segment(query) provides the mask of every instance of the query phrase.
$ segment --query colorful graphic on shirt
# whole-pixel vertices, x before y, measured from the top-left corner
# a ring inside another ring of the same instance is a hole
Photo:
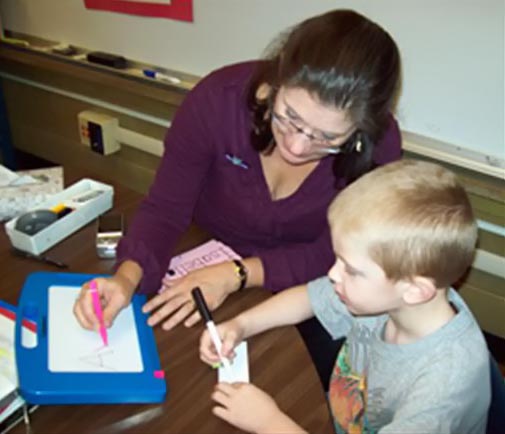
[[[336,431],[340,434],[374,433],[369,426],[366,416],[367,400],[367,389],[366,378],[364,374],[359,374],[352,371],[349,356],[349,347],[347,342],[342,348],[339,353],[330,382],[329,393],[329,400],[334,419]]]

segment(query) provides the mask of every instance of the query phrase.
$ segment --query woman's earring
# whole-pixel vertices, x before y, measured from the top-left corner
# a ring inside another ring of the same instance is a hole
[[[271,94],[272,89],[270,85],[267,83],[263,83],[258,86],[258,87],[255,95],[257,100],[262,101],[267,101],[269,98]]]
[[[358,138],[358,140],[356,144],[355,148],[358,153],[361,153],[362,149],[362,143],[361,138]]]

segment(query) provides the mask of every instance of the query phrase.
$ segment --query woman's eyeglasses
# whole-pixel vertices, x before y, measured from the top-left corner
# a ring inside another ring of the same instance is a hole
[[[303,134],[310,142],[315,151],[322,153],[333,154],[337,154],[343,151],[342,146],[342,138],[330,139],[306,132],[305,127],[301,122],[280,114],[272,110],[272,119],[277,125],[281,133],[286,134]]]

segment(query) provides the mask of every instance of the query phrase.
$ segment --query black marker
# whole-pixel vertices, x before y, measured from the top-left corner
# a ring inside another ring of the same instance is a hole
[[[222,356],[221,351],[222,343],[217,330],[213,321],[212,316],[199,287],[195,287],[191,292],[197,308],[205,322],[211,338],[217,351],[219,357],[223,365],[228,372],[229,375],[232,375],[231,365],[228,359]]]

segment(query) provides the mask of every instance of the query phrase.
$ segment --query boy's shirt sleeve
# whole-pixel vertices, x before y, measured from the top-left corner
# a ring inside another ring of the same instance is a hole
[[[308,292],[310,301],[314,314],[318,320],[330,334],[334,340],[347,335],[351,328],[353,321],[353,317],[339,298],[335,292],[331,283],[328,277],[324,276],[308,283]]]

